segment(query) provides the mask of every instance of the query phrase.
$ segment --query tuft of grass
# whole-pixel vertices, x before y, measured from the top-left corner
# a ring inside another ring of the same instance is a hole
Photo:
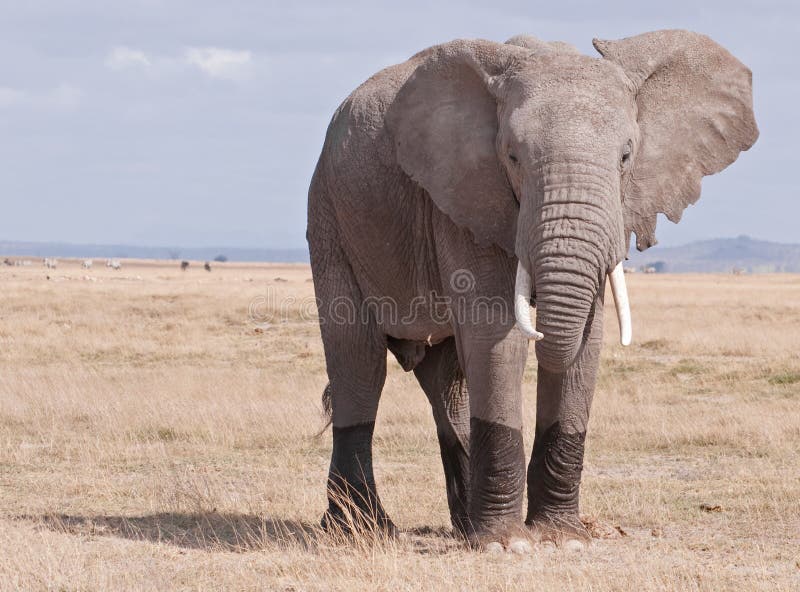
[[[677,364],[670,369],[670,373],[674,376],[683,375],[697,375],[705,373],[707,368],[695,360],[687,359],[681,359]]]
[[[663,352],[669,350],[669,343],[666,339],[660,338],[642,342],[640,346],[643,349],[652,351],[657,352]]]
[[[182,435],[175,429],[171,427],[146,427],[136,431],[135,436],[136,440],[147,442],[154,442],[158,441],[163,442],[173,442],[178,440]]]
[[[769,377],[768,382],[773,385],[789,385],[794,384],[800,382],[800,372],[787,371]]]

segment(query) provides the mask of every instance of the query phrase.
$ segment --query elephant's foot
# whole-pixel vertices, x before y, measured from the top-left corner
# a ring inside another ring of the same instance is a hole
[[[321,527],[325,532],[350,538],[357,537],[363,537],[394,538],[397,533],[397,528],[387,514],[373,486],[368,486],[362,482],[354,485],[339,478],[330,478],[328,493],[329,506],[321,520]]]
[[[391,519],[383,512],[382,508],[375,511],[366,510],[352,503],[343,504],[340,500],[324,513],[320,524],[321,528],[328,534],[350,538],[368,537],[375,538],[395,538],[399,532]]]
[[[468,544],[474,549],[492,554],[509,553],[524,555],[532,553],[533,547],[529,533],[522,524],[509,527],[486,530],[472,531],[467,537]]]
[[[526,519],[526,524],[532,540],[538,543],[549,543],[568,550],[582,551],[591,541],[591,535],[579,518],[578,513],[540,513]]]
[[[523,441],[521,431],[511,427],[473,417],[471,421],[470,444],[470,472],[471,476],[467,540],[472,548],[493,552],[507,551],[525,552],[530,545],[526,543],[527,535],[520,519],[525,482]]]
[[[348,536],[367,535],[394,536],[397,529],[386,513],[377,494],[372,468],[372,454],[371,447],[374,422],[342,428],[333,426],[333,452],[327,486],[327,494],[329,506],[321,521],[321,526],[326,532]]]
[[[591,537],[590,533],[576,516],[567,515],[539,516],[522,527],[495,532],[472,533],[467,539],[469,544],[473,549],[491,554],[507,553],[525,555],[533,553],[536,548],[561,548],[567,551],[584,551],[590,543]]]
[[[537,431],[532,458],[528,471],[528,510],[525,522],[536,542],[549,543],[577,550],[590,542],[591,536],[580,520],[578,511],[579,493],[584,449],[585,433],[572,433],[561,429],[560,423],[556,422],[543,432]]]

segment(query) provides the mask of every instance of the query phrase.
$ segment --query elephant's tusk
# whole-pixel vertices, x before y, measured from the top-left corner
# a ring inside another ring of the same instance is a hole
[[[612,293],[614,299],[620,330],[620,339],[621,345],[626,346],[630,345],[632,338],[632,324],[629,300],[626,285],[622,263],[620,262],[609,275],[610,282]]]
[[[532,292],[532,279],[520,261],[518,263],[515,285],[514,305],[516,322],[517,326],[527,338],[537,341],[543,339],[544,335],[536,330],[532,324],[530,310],[530,300]]]

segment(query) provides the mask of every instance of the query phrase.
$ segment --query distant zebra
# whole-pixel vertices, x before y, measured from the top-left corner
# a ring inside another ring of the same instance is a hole
[[[44,258],[43,263],[44,267],[48,269],[56,269],[58,263],[57,259],[53,258]]]
[[[205,262],[204,265],[204,269],[208,272],[212,271],[211,270],[211,266],[209,262]]]
[[[121,264],[119,260],[117,259],[107,259],[106,265],[107,267],[112,269],[117,270],[121,269]]]
[[[91,269],[93,264],[93,260],[91,259],[84,259],[82,262],[82,268],[87,270]]]
[[[12,266],[16,264],[9,259],[10,258],[5,258],[3,262],[6,266]]]
[[[180,265],[180,269],[185,272],[188,268],[190,264],[189,261],[183,260]]]

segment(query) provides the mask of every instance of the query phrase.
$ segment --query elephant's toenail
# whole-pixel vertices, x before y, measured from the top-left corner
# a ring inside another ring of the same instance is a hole
[[[512,553],[522,555],[526,555],[532,553],[532,548],[531,544],[527,541],[523,540],[518,540],[513,542],[509,545],[509,549]]]
[[[586,546],[582,541],[571,539],[564,542],[563,547],[566,551],[573,552],[580,552],[585,550]]]
[[[502,544],[498,542],[494,541],[489,543],[485,547],[485,552],[492,554],[500,554],[504,553],[504,549]]]

